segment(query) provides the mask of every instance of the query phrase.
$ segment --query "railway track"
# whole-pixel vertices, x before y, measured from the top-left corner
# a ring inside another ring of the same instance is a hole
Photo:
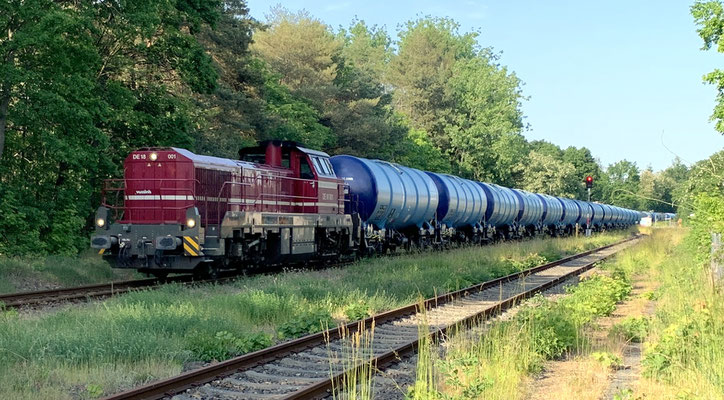
[[[402,357],[414,354],[420,339],[420,326],[427,326],[431,336],[442,337],[449,330],[481,321],[515,305],[524,299],[555,286],[594,267],[598,263],[634,243],[639,235],[613,244],[578,254],[547,264],[443,295],[387,312],[341,327],[290,341],[150,384],[108,397],[107,400],[152,399],[171,398],[175,400],[220,399],[276,399],[283,400],[324,398],[330,396],[333,388],[339,388],[344,379],[366,365],[373,365],[380,370],[392,365]],[[344,354],[350,354],[349,338],[356,333],[361,334],[374,324],[374,329],[368,330],[373,345],[367,350],[366,362],[350,363]],[[418,311],[421,306],[426,308],[423,318]]]
[[[216,279],[202,280],[194,279],[193,275],[183,275],[163,279],[154,278],[135,280],[119,281],[103,284],[96,284],[67,288],[33,291],[10,294],[0,295],[0,304],[7,308],[16,308],[37,306],[69,301],[81,301],[106,297],[129,292],[129,291],[141,289],[156,288],[168,283],[202,283],[226,281],[233,278],[229,277],[224,277]]]

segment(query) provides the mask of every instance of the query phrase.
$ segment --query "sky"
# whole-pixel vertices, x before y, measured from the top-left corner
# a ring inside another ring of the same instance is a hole
[[[523,81],[523,94],[529,98],[521,105],[529,128],[524,135],[530,140],[544,139],[560,146],[586,146],[605,166],[622,159],[633,161],[641,168],[663,169],[670,165],[676,155],[688,164],[704,159],[724,148],[724,136],[717,133],[709,119],[715,104],[716,88],[702,82],[702,76],[724,63],[724,54],[701,51],[702,43],[688,9],[694,0],[611,0],[607,1],[473,0],[454,1],[430,0],[369,0],[365,1],[289,0],[280,3],[291,11],[305,9],[334,29],[348,26],[355,16],[370,25],[384,26],[394,40],[401,24],[421,16],[449,17],[460,23],[462,32],[480,31],[479,44],[502,53],[501,61]],[[251,15],[261,22],[278,1],[248,0]]]

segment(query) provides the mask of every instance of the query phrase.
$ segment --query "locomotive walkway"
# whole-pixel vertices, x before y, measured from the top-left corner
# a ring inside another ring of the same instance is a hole
[[[551,288],[592,268],[597,264],[636,242],[639,235],[617,243],[568,257],[560,260],[444,295],[374,316],[342,327],[311,335],[185,373],[165,380],[159,381],[106,398],[107,400],[148,399],[170,398],[174,400],[221,399],[308,399],[329,397],[333,388],[340,388],[345,379],[371,365],[381,370],[394,364],[403,357],[414,354],[420,341],[419,333],[428,327],[430,336],[440,338],[449,330],[473,325],[518,304],[524,299]],[[354,346],[349,343],[356,335],[369,338],[370,346],[355,355]],[[421,305],[425,307],[425,313],[417,313]]]

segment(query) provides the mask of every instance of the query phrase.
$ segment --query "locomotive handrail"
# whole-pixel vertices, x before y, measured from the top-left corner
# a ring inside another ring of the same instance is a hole
[[[216,212],[216,221],[220,221],[222,209],[221,204],[224,203],[223,212],[225,213],[231,203],[232,196],[229,189],[234,186],[255,186],[248,181],[261,181],[258,187],[261,187],[261,191],[252,197],[242,189],[238,197],[249,200],[253,203],[243,203],[238,205],[243,208],[252,206],[274,206],[276,212],[280,211],[280,206],[291,207],[301,207],[302,213],[306,211],[308,207],[319,207],[319,205],[310,205],[306,202],[317,202],[320,196],[306,196],[295,194],[282,193],[282,186],[283,181],[310,183],[313,187],[318,186],[319,180],[265,174],[251,177],[242,177],[243,181],[225,181],[220,188],[216,199],[217,203]],[[337,214],[344,214],[344,205],[347,201],[344,197],[344,187],[347,186],[344,182],[332,182],[326,181],[324,182],[336,184],[337,188],[336,205],[337,203]],[[267,186],[264,181],[273,181],[277,193],[271,193],[264,190]],[[295,204],[291,201],[287,204],[280,204],[280,202],[290,198],[301,200],[301,205]],[[205,217],[208,221],[208,204],[205,207]],[[275,204],[265,204],[264,201],[273,201]]]
[[[158,187],[147,189],[158,191],[159,200],[163,200],[160,196],[168,195],[169,191],[177,196],[181,193],[186,196],[183,200],[175,199],[172,201],[189,201],[193,202],[196,198],[195,188],[199,182],[197,179],[185,178],[116,178],[112,179],[105,179],[102,191],[102,205],[114,211],[114,220],[122,223],[126,219],[127,213],[130,214],[135,210],[149,210],[160,211],[161,215],[160,221],[167,222],[165,218],[166,211],[171,211],[176,212],[187,209],[189,205],[177,206],[168,206],[165,202],[161,201],[159,206],[143,206],[135,205],[131,206],[127,205],[126,201],[137,201],[156,200],[154,199],[139,200],[133,199],[127,199],[128,196],[127,191],[129,182],[151,182],[158,183]],[[190,183],[190,187],[170,187],[164,186],[168,183]],[[107,200],[107,193],[115,192],[115,204],[110,204]],[[110,186],[115,183],[122,183],[122,186]],[[177,217],[172,220],[177,222]],[[122,192],[122,199],[119,198]],[[191,195],[191,199],[187,198]]]
[[[201,186],[200,180],[193,178],[116,178],[103,180],[102,205],[112,210],[115,221],[122,222],[127,220],[137,211],[154,211],[160,213],[160,217],[152,222],[166,222],[177,221],[179,211],[185,210],[194,203],[203,202],[204,225],[210,223],[209,213],[217,212],[215,223],[220,223],[222,215],[234,204],[242,208],[257,207],[268,208],[272,211],[278,212],[287,206],[291,212],[292,207],[298,207],[302,213],[319,206],[321,196],[294,194],[295,190],[291,185],[285,192],[284,182],[290,185],[299,182],[308,184],[319,189],[319,182],[336,185],[337,192],[334,200],[329,202],[336,203],[336,214],[345,213],[345,204],[353,202],[345,196],[346,183],[332,180],[310,179],[268,174],[261,174],[253,176],[241,176],[239,181],[228,180],[223,182],[215,198],[206,195],[198,196]],[[141,182],[154,183],[154,187],[147,189],[155,192],[138,196],[159,196],[159,198],[137,199],[130,200],[128,191],[131,184]],[[127,201],[150,201],[161,200],[157,205],[129,205]],[[190,204],[170,205],[162,196],[183,196],[183,198],[176,197],[167,201],[184,201]],[[246,187],[257,187],[260,189],[252,194]],[[239,193],[232,193],[231,187],[240,187]],[[249,203],[234,203],[234,199],[243,199]],[[166,215],[174,212],[174,218],[168,219]]]

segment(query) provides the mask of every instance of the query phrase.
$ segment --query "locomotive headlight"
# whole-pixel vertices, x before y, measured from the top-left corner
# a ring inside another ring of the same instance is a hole
[[[196,224],[196,220],[192,218],[189,218],[186,222],[186,226],[190,228],[194,228]]]
[[[152,161],[156,161],[158,157],[157,152],[156,154],[155,152],[150,154],[150,160]]]
[[[106,222],[105,219],[102,218],[98,218],[96,221],[96,225],[99,227],[104,227]]]

